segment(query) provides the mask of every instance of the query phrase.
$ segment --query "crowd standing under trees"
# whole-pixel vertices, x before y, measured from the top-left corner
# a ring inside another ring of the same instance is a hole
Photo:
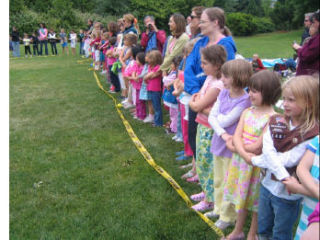
[[[68,35],[62,28],[58,38],[53,30],[48,31],[42,22],[39,29],[30,39],[26,33],[23,38],[26,53],[31,54],[30,43],[34,45],[34,54],[40,42],[39,55],[48,54],[47,41],[54,43],[59,39],[63,50],[68,53],[68,39],[74,56],[77,38],[81,41],[80,53],[83,57],[92,58],[93,70],[100,71],[110,86],[110,93],[121,92],[122,106],[130,111],[135,119],[151,124],[155,127],[166,127],[166,134],[174,134],[172,140],[183,142],[184,150],[177,153],[177,161],[192,160],[182,168],[193,167],[181,177],[190,182],[200,182],[200,192],[191,196],[192,201],[199,202],[191,207],[196,211],[207,212],[205,216],[218,219],[214,225],[223,230],[236,224],[233,230],[226,239],[245,239],[243,228],[248,212],[253,212],[247,239],[292,239],[294,224],[298,218],[302,199],[304,199],[300,223],[294,239],[319,239],[319,77],[310,74],[319,74],[319,10],[308,17],[310,38],[301,46],[293,43],[293,48],[297,50],[298,59],[297,76],[293,77],[282,84],[280,77],[277,73],[259,67],[259,63],[251,63],[244,59],[236,59],[237,48],[227,24],[224,10],[217,7],[206,8],[197,6],[192,8],[190,15],[190,37],[186,32],[186,19],[181,13],[175,13],[170,16],[168,23],[171,35],[167,37],[163,30],[159,30],[154,17],[150,15],[144,17],[145,32],[141,33],[141,43],[139,44],[140,31],[137,20],[132,14],[126,14],[116,22],[108,22],[108,29],[104,29],[102,24],[89,19],[87,29],[79,31],[79,36],[72,29]],[[14,56],[20,56],[17,48],[20,39],[18,29],[13,26],[12,37]],[[282,91],[284,114],[275,113],[273,107],[280,97]],[[161,98],[170,115],[170,121],[163,125]],[[53,54],[58,54],[53,43],[51,47]],[[258,61],[258,55],[253,60]]]

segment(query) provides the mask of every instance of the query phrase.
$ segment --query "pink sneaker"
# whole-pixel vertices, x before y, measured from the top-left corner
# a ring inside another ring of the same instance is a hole
[[[213,209],[214,205],[213,203],[209,203],[204,201],[202,201],[197,204],[192,206],[192,209],[198,211],[202,212],[203,211],[210,210],[208,209]]]
[[[190,198],[194,201],[198,201],[197,202],[204,200],[205,196],[205,193],[203,192],[200,193],[192,195],[191,196]]]

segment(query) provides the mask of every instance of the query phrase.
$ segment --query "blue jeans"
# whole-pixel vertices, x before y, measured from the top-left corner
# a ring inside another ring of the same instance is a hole
[[[80,55],[84,55],[85,53],[84,48],[83,50],[84,44],[84,42],[80,42],[80,44],[79,51]]]
[[[259,200],[258,217],[258,231],[259,239],[285,240],[289,240],[293,239],[292,233],[294,224],[298,217],[300,208],[300,204],[301,200],[288,200],[274,196],[273,194],[262,185],[261,184]]]
[[[163,124],[162,116],[161,99],[161,92],[155,91],[148,91],[148,93],[150,96],[155,113],[154,118],[154,122],[156,126],[162,126]]]
[[[181,116],[180,107],[178,113],[177,127],[177,131],[176,135],[177,137],[182,139],[183,138],[181,124]]]
[[[43,51],[43,44],[45,47],[45,54],[48,55],[48,49],[47,45],[48,41],[47,40],[44,40],[40,41],[40,48],[39,55],[42,55]]]
[[[20,45],[19,41],[15,42],[13,40],[12,44],[13,50],[13,56],[16,57],[20,57]]]

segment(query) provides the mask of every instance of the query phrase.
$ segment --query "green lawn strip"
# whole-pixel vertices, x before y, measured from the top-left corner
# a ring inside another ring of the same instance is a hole
[[[76,64],[76,58],[68,57],[36,58],[10,62],[10,238],[15,239],[72,239],[76,238],[97,239],[195,239],[215,238],[215,234],[196,214],[189,210],[171,186],[146,163],[129,138],[115,110],[112,102],[97,88],[92,73],[87,70],[87,66]],[[128,118],[137,134],[158,163],[162,165],[182,186],[188,187],[189,193],[200,191],[199,186],[187,184],[178,178],[182,173],[174,159],[174,152],[182,148],[182,144],[173,143],[164,131],[131,119],[126,112]]]

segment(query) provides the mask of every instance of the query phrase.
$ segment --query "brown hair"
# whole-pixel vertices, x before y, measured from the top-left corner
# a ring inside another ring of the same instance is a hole
[[[231,34],[231,32],[227,26],[225,26],[226,20],[224,12],[224,10],[218,7],[212,7],[204,10],[204,11],[208,17],[210,21],[214,21],[217,20],[222,33],[226,36],[230,36]]]
[[[249,81],[249,86],[250,90],[255,90],[259,92],[261,92],[262,98],[262,105],[274,105],[279,99],[281,95],[281,80],[278,74],[274,72],[272,72],[268,70],[262,70],[258,72],[254,74],[253,74]]]
[[[148,60],[148,63],[152,66],[161,65],[163,60],[162,57],[161,52],[158,50],[153,50],[147,53]]]
[[[176,29],[174,33],[171,33],[176,37],[180,37],[185,31],[186,26],[186,22],[185,18],[182,14],[178,13],[175,13],[172,15],[171,16],[173,20],[176,25]]]
[[[216,44],[217,45],[212,45],[201,49],[201,57],[202,55],[204,59],[214,66],[218,67],[215,77],[220,78],[221,78],[221,69],[222,65],[226,62],[227,54],[224,47]]]
[[[109,22],[107,26],[108,26],[108,31],[112,33],[112,36],[116,36],[117,32],[118,34],[119,28],[117,24],[117,23],[112,21],[113,22]]]
[[[232,81],[232,86],[240,88],[244,88],[244,87],[248,86],[249,79],[252,75],[253,72],[251,64],[247,61],[242,59],[236,59],[234,60],[228,61],[224,64],[223,65],[221,69],[222,73],[225,77],[232,78],[233,82]]]
[[[202,13],[205,9],[205,7],[201,6],[196,6],[192,8],[191,12],[195,12],[196,16],[199,18],[200,18]]]
[[[283,86],[283,93],[286,89],[290,89],[292,93],[296,100],[298,106],[303,109],[300,118],[300,122],[302,123],[301,128],[301,133],[303,134],[310,130],[317,124],[319,124],[319,79],[320,78],[306,75],[302,75],[300,76],[294,77],[285,82]]]
[[[137,39],[138,41],[137,35],[132,33],[127,33],[129,34],[124,35],[124,40],[128,41],[130,45],[131,46],[137,44]]]

